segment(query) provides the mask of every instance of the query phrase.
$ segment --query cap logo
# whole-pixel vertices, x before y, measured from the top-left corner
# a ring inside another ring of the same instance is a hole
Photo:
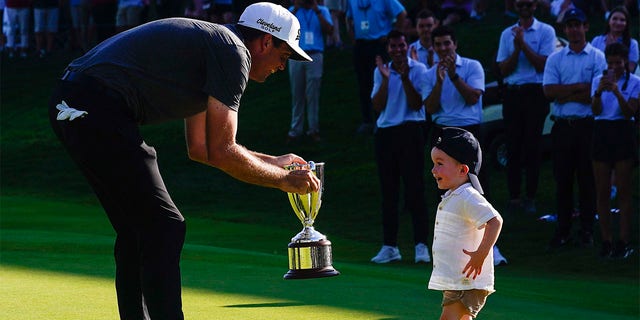
[[[271,33],[275,31],[276,32],[281,32],[282,27],[280,26],[276,26],[275,24],[268,22],[265,21],[261,18],[259,18],[256,22],[257,24],[261,26],[261,28]]]
[[[301,32],[300,29],[298,29],[296,39],[294,40],[299,41],[300,39]]]

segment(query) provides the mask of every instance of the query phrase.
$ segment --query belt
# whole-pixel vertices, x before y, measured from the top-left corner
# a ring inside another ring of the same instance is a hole
[[[124,101],[123,95],[119,92],[107,86],[101,82],[96,78],[82,73],[73,71],[66,69],[60,80],[75,83],[101,93],[108,97],[115,99],[119,101]]]
[[[562,124],[566,124],[572,126],[591,123],[595,120],[591,117],[559,117],[551,116],[551,118],[555,123]]]
[[[518,85],[512,84],[506,84],[506,86],[507,90],[516,91],[527,90],[541,88],[542,86],[542,84],[538,83],[529,83],[525,84]]]

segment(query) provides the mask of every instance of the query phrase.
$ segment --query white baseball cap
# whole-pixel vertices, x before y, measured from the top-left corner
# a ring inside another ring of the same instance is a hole
[[[269,2],[259,2],[248,6],[241,15],[239,19],[238,24],[268,33],[279,39],[284,40],[294,52],[290,58],[295,60],[312,61],[312,58],[307,55],[299,46],[300,32],[300,24],[297,18],[289,11],[283,7]]]

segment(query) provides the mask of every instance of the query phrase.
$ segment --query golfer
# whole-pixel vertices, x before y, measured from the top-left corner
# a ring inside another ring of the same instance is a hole
[[[139,126],[184,118],[188,155],[191,159],[220,169],[237,179],[249,183],[302,194],[318,190],[320,181],[308,170],[285,171],[283,166],[293,163],[305,163],[304,159],[293,154],[272,156],[252,151],[236,143],[239,102],[249,79],[262,83],[272,73],[284,69],[288,59],[312,61],[299,46],[300,26],[298,20],[285,8],[269,3],[257,3],[247,7],[236,25],[221,25],[183,18],[172,18],[153,21],[107,39],[87,53],[69,64],[49,101],[49,116],[54,131],[72,158],[89,181],[116,232],[115,250],[117,300],[121,319],[183,319],[179,260],[185,237],[185,220],[169,195],[159,171],[155,149],[146,144],[139,131]]]

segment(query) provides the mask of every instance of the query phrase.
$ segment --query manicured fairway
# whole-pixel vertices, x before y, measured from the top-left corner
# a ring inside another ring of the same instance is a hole
[[[262,250],[250,250],[259,227],[235,225],[202,219],[190,219],[188,226],[192,238],[188,239],[183,255],[184,313],[190,319],[438,319],[440,293],[426,290],[425,286],[431,267],[426,265],[416,266],[409,262],[380,266],[367,263],[342,263],[338,253],[334,265],[343,273],[338,277],[322,279],[284,281],[282,276],[286,270],[286,255],[279,242],[286,243],[292,232],[285,230],[264,231],[265,240],[258,248],[272,247],[275,253],[267,253]],[[0,283],[0,319],[115,319],[117,314],[113,284],[112,232],[99,207],[94,204],[84,205],[42,200],[35,198],[2,196]],[[603,280],[581,277],[563,277],[546,274],[527,274],[516,268],[503,267],[497,270],[497,291],[490,299],[480,319],[637,319],[638,286],[637,279]],[[202,236],[210,235],[212,244],[217,234],[233,234],[237,240],[235,248],[223,248],[204,243]]]

